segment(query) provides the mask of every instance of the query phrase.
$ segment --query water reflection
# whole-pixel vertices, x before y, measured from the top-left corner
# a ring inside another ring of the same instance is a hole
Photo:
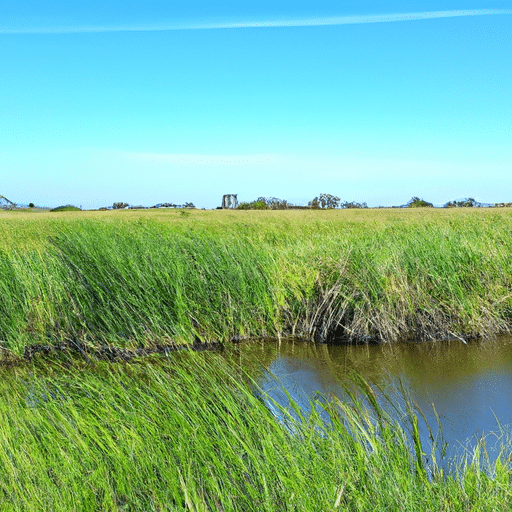
[[[239,346],[240,356],[245,367],[258,366],[260,362],[267,371],[258,377],[259,384],[277,402],[286,406],[288,401],[284,388],[305,410],[309,411],[309,401],[318,392],[327,395],[343,396],[342,384],[353,369],[362,376],[377,383],[390,392],[395,392],[400,379],[424,413],[435,434],[437,430],[437,421],[431,404],[434,404],[442,423],[444,436],[449,445],[448,456],[460,453],[464,447],[471,448],[476,445],[477,436],[494,431],[499,433],[499,424],[508,428],[512,423],[512,338],[507,337],[489,341],[475,342],[466,345],[458,341],[427,343],[407,343],[392,345],[334,346],[320,345],[294,340],[275,342],[255,342]],[[496,450],[496,436],[488,436],[488,450]],[[424,425],[421,432],[425,446],[429,446],[428,431]]]

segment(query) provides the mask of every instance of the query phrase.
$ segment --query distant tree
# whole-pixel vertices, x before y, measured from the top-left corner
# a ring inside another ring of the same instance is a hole
[[[348,202],[346,201],[342,203],[341,202],[340,207],[343,208],[347,209],[358,208],[368,208],[367,203],[365,202],[361,203],[355,202]]]
[[[182,206],[185,208],[195,208],[195,205],[191,202],[187,202]]]
[[[274,210],[287,209],[292,206],[292,205],[285,200],[273,197],[260,197],[256,200],[251,202],[243,202],[238,205],[237,209],[248,210],[254,209],[259,210],[265,210],[270,209]]]
[[[318,209],[320,208],[320,204],[318,196],[317,198],[316,196],[313,200],[309,201],[308,206],[313,209]]]
[[[72,205],[64,205],[62,206],[61,206],[51,209],[50,212],[77,211],[81,211],[80,208],[77,207]]]
[[[165,203],[161,203],[154,206],[153,208],[176,208],[177,206],[176,204],[167,202]]]
[[[456,200],[450,201],[445,204],[444,207],[448,208],[453,207],[477,207],[479,203],[473,198],[465,198],[463,199],[458,201]]]
[[[250,202],[242,202],[238,205],[237,209],[246,210],[264,210],[269,209],[268,206],[265,201],[260,199]]]
[[[129,206],[128,203],[122,202],[114,202],[112,208],[115,209],[123,209]]]
[[[329,194],[325,194],[323,193],[316,197],[308,203],[308,207],[315,209],[321,208],[322,209],[334,209],[338,207],[340,202],[340,198],[336,196]]]
[[[34,203],[30,202],[32,203],[29,203],[29,208],[34,208],[35,207]]]
[[[268,208],[274,210],[289,209],[292,205],[288,201],[274,197],[261,197],[256,201],[261,201],[265,203]]]
[[[320,194],[319,199],[321,207],[322,208],[330,209],[334,209],[338,207],[340,202],[340,198],[336,196],[329,194]]]
[[[433,207],[433,204],[417,197],[416,196],[411,198],[411,200],[407,203],[407,207],[411,208],[426,207]]]

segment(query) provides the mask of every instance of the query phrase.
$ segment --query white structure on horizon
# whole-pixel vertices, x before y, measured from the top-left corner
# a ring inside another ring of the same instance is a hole
[[[225,194],[227,195],[223,195],[222,204],[222,209],[233,209],[237,207],[238,206],[237,195],[238,194]]]

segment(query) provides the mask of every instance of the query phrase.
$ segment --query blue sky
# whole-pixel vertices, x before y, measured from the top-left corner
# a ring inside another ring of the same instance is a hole
[[[512,5],[510,1],[354,2],[293,2],[223,3],[219,6],[196,1],[178,5],[152,1],[96,2],[0,0],[0,193],[15,202],[53,206],[70,203],[89,208],[111,205],[115,200],[148,206],[161,202],[194,202],[198,207],[215,208],[225,193],[237,193],[241,201],[269,195],[304,204],[320,193],[333,193],[348,201],[366,201],[370,206],[403,204],[415,194],[438,204],[471,195],[485,202],[512,201]]]

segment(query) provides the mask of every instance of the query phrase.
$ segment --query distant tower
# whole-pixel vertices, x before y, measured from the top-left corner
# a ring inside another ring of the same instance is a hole
[[[237,207],[238,206],[237,195],[238,194],[225,194],[227,195],[223,195],[222,204],[222,209],[233,209]]]

